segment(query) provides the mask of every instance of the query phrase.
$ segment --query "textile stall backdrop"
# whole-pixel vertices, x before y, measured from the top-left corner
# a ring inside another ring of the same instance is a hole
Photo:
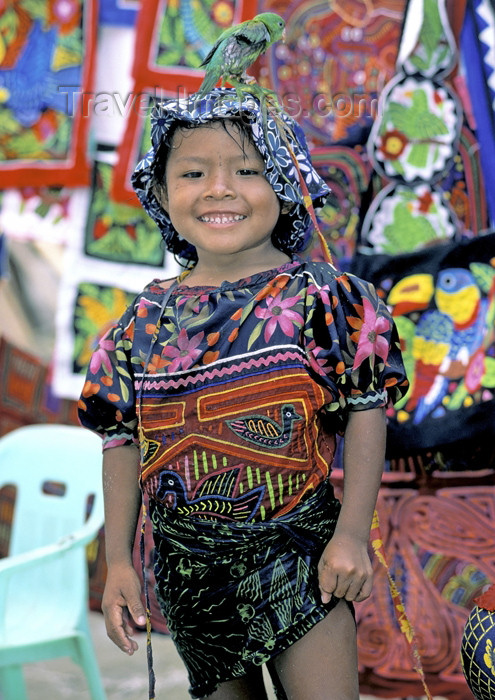
[[[495,416],[495,234],[432,245],[411,253],[396,255],[358,253],[353,260],[353,272],[375,283],[378,292],[391,309],[399,331],[404,359],[411,384],[408,394],[394,407],[388,407],[387,457],[390,471],[386,472],[377,505],[390,566],[418,640],[425,676],[431,692],[455,700],[470,700],[472,696],[465,683],[459,653],[463,629],[475,599],[495,578],[495,543],[493,538],[495,446],[487,437],[492,433]],[[373,598],[358,606],[358,619],[362,688],[386,697],[395,692],[414,694],[422,689],[404,662],[408,650],[391,613],[388,583],[381,568],[376,566]]]
[[[495,545],[489,533],[492,528],[495,451],[491,436],[494,416],[495,329],[494,325],[495,235],[486,233],[488,222],[481,164],[468,115],[453,86],[463,89],[462,81],[456,81],[456,43],[447,10],[461,7],[441,0],[410,1],[407,6],[395,75],[382,90],[379,113],[367,142],[367,152],[375,172],[370,189],[373,198],[365,213],[351,270],[374,283],[395,317],[411,386],[403,401],[388,410],[387,469],[377,504],[388,562],[417,638],[425,676],[431,693],[457,700],[472,699],[461,668],[460,651],[463,628],[477,595],[495,578]],[[385,573],[377,568],[373,599],[358,607],[362,689],[387,697],[399,694],[423,694],[410,665],[406,667],[407,649],[390,612],[390,599]]]

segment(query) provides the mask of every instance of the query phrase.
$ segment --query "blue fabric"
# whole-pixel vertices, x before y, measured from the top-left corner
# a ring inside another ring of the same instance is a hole
[[[6,238],[5,234],[0,232],[0,279],[6,277],[8,273],[8,264],[7,245]]]
[[[138,10],[129,5],[137,5],[137,3],[123,2],[120,0],[99,0],[99,24],[103,25],[123,27],[135,27]]]
[[[495,22],[495,10],[493,4],[485,0],[469,0],[467,7],[461,37],[461,43],[462,51],[465,57],[465,68],[467,76],[467,84],[471,99],[472,107],[476,122],[476,134],[480,147],[480,156],[484,179],[488,208],[492,225],[495,225],[495,169],[493,165],[495,161],[495,91],[488,82],[491,76],[493,86],[493,78],[495,71],[487,59],[489,52],[488,42],[491,42],[491,49],[495,50],[495,35],[491,26],[482,17],[483,12]]]

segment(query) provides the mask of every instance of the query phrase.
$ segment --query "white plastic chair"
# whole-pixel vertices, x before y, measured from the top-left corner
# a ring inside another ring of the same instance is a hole
[[[53,425],[34,425],[20,428],[0,438],[0,488],[13,484],[16,494],[8,556],[0,560],[0,696],[6,700],[28,700],[22,668],[23,664],[68,656],[81,666],[87,680],[92,700],[106,700],[88,626],[88,571],[85,545],[93,540],[104,522],[101,477],[101,440],[86,429],[75,426]]]

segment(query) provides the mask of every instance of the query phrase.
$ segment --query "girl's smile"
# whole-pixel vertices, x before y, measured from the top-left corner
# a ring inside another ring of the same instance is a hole
[[[199,220],[209,224],[216,225],[227,225],[232,224],[235,222],[244,220],[246,217],[242,215],[238,214],[232,214],[225,212],[220,211],[216,213],[215,212],[206,214],[199,217]]]
[[[273,245],[271,235],[280,215],[280,202],[264,175],[264,161],[255,147],[241,129],[233,121],[223,121],[189,130],[178,129],[173,138],[166,168],[165,181],[161,201],[178,233],[197,249],[198,262],[191,276],[195,278],[208,270],[210,278],[216,273],[225,280],[225,271],[242,270],[245,275],[287,262],[287,256]]]

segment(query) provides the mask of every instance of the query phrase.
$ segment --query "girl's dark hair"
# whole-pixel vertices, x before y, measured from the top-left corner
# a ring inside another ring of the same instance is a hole
[[[167,132],[157,148],[151,169],[152,179],[152,184],[155,195],[159,201],[166,190],[166,167],[172,147],[173,138],[178,130],[190,130],[198,127],[198,124],[185,121],[177,120]],[[227,128],[228,123],[233,124],[237,128],[240,139],[240,143],[236,141],[243,151],[247,142],[258,150],[253,141],[249,119],[245,119],[245,114],[237,117],[213,119],[200,127],[209,127],[220,123],[230,137],[234,139],[234,135]],[[279,217],[272,233],[272,241],[275,247],[290,255],[290,251],[285,249],[284,240],[286,236],[288,216],[280,211]],[[184,244],[177,235],[168,245],[169,249],[175,255],[180,255],[184,249]],[[282,204],[281,200],[277,198],[281,209]],[[198,261],[196,255],[194,262]],[[192,259],[189,251],[188,256]]]

